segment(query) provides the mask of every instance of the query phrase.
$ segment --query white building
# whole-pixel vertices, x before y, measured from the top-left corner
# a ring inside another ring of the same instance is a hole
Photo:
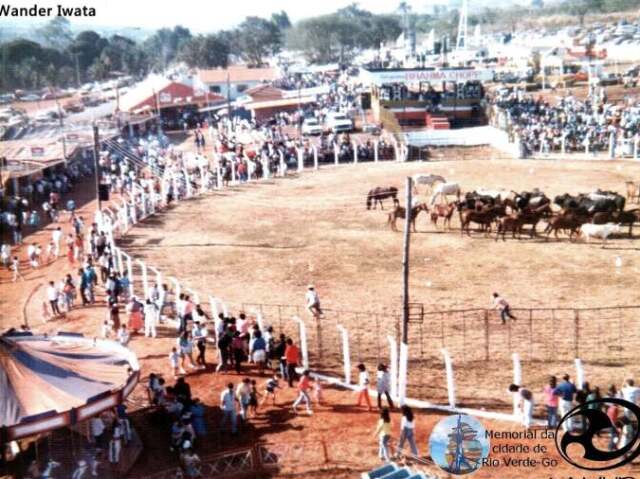
[[[277,68],[250,68],[243,65],[237,65],[231,66],[226,69],[218,69],[198,70],[196,80],[202,88],[212,93],[234,100],[243,95],[246,91],[256,87],[262,84],[272,82],[281,76]]]

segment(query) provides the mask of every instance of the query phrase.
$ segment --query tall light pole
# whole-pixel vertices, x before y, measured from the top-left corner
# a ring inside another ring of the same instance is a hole
[[[412,209],[412,190],[413,186],[411,177],[407,177],[405,186],[406,192],[405,215],[404,235],[403,256],[403,312],[402,316],[403,320],[402,329],[402,342],[408,345],[409,300],[409,270],[410,248],[411,217]]]

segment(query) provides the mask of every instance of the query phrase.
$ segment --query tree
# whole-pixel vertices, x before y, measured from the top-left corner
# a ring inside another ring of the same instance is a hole
[[[146,40],[143,47],[152,68],[164,70],[175,60],[183,44],[190,40],[192,36],[189,30],[181,26],[176,26],[174,29],[164,28],[157,30],[155,34]]]
[[[271,22],[275,24],[279,29],[282,32],[292,27],[292,25],[288,15],[283,9],[278,13],[273,13],[271,17]]]
[[[329,63],[338,60],[338,54],[334,39],[333,30],[333,16],[329,15],[325,15],[299,21],[287,34],[287,43],[290,48],[301,51],[309,62],[314,63]]]
[[[265,57],[277,53],[282,45],[282,35],[278,27],[275,23],[259,17],[247,17],[243,23],[236,30],[239,49],[241,54],[249,64],[257,66],[262,64]]]
[[[42,39],[45,45],[58,50],[63,50],[69,46],[73,39],[69,21],[66,17],[58,16],[52,19],[43,27],[37,31],[38,36]]]
[[[206,68],[225,67],[227,66],[230,49],[226,39],[216,34],[200,35],[193,37],[182,46],[178,58],[183,61],[190,67]]]
[[[578,17],[580,26],[584,26],[584,20],[587,13],[602,11],[604,3],[603,0],[567,0],[565,7],[568,14]]]
[[[89,68],[100,56],[103,50],[108,44],[108,40],[102,37],[94,31],[88,30],[78,34],[69,48],[70,53],[74,56],[73,61],[74,67],[77,60],[77,66],[83,77]]]

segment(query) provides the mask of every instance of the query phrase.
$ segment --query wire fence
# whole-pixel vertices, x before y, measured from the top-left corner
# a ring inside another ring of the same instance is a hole
[[[587,363],[609,366],[626,367],[637,361],[637,346],[640,342],[640,306],[612,306],[593,308],[527,308],[513,309],[512,313],[518,319],[502,323],[499,311],[481,308],[426,312],[412,315],[408,325],[409,365],[409,392],[416,397],[439,401],[446,400],[442,349],[446,349],[453,359],[457,369],[464,372],[456,375],[461,384],[460,391],[468,390],[467,401],[471,400],[475,380],[490,374],[505,382],[511,381],[511,364],[513,352],[526,364],[540,364],[540,375],[549,374],[553,364],[571,365],[576,357]],[[354,369],[350,376],[355,377],[355,366],[363,362],[371,371],[378,363],[389,363],[390,352],[388,337],[400,340],[402,318],[400,310],[371,312],[325,309],[323,319],[316,319],[303,307],[294,305],[245,303],[234,307],[250,315],[260,313],[264,324],[273,326],[275,334],[282,333],[300,342],[300,329],[293,317],[299,317],[305,323],[310,367],[317,371],[336,376],[344,375],[344,356],[341,326],[348,331],[350,361]],[[489,398],[477,396],[477,400],[485,405]]]

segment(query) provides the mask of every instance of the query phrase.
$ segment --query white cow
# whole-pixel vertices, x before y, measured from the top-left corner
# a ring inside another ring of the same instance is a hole
[[[580,230],[582,235],[584,235],[587,243],[591,237],[598,238],[602,239],[602,247],[604,248],[608,237],[614,234],[620,233],[621,229],[620,224],[608,223],[599,225],[590,223],[586,223],[582,225]]]

